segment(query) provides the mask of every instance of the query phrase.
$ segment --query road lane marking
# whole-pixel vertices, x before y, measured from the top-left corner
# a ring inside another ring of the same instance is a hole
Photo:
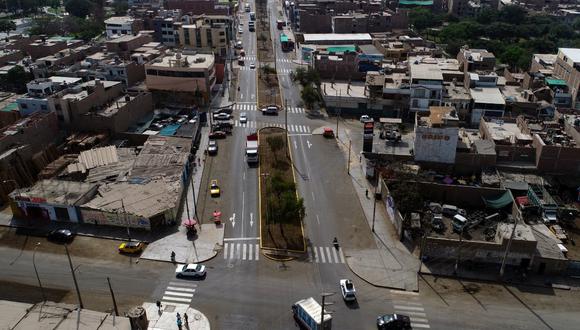
[[[307,138],[307,145],[309,149],[311,148],[312,144]]]
[[[293,140],[294,148],[297,149],[297,144],[296,140]]]
[[[194,288],[198,286],[198,285],[194,283],[184,282],[175,282],[171,281],[173,282],[169,282],[169,285],[176,286],[185,286],[194,287]]]
[[[234,250],[235,246],[233,243],[230,247],[230,252],[229,259],[233,259],[234,257]]]
[[[313,247],[314,254],[314,258],[316,263],[319,263],[319,254],[317,248],[318,247]]]
[[[335,261],[336,259],[336,263],[339,263],[340,262],[339,258],[337,254],[337,249],[333,248],[332,250],[334,258]]]
[[[253,227],[253,214],[251,211],[250,216],[250,226]]]
[[[320,220],[318,215],[316,215],[316,217],[318,225],[320,225]]]
[[[411,295],[415,296],[419,295],[419,293],[411,291],[392,290],[391,290],[389,290],[392,294],[407,295]]]
[[[320,247],[320,251],[321,263],[326,263],[326,260],[324,252],[324,247]]]
[[[260,237],[241,237],[239,238],[224,238],[223,240],[227,242],[230,241],[239,241],[256,240],[260,240]]]
[[[428,320],[424,318],[419,318],[413,317],[412,316],[411,321],[418,322],[426,323],[430,322]]]
[[[422,307],[410,306],[394,305],[394,309],[406,310],[415,311],[423,312],[424,310],[424,308]]]
[[[315,197],[314,193],[315,192],[311,191],[312,199],[315,201],[316,200]]]
[[[229,245],[228,244],[224,244],[224,252],[223,256],[224,254],[224,259],[227,259],[228,247]],[[225,242],[225,239],[224,240]]]
[[[397,300],[393,300],[394,305],[395,304],[408,305],[418,306],[422,306],[422,303],[418,302],[412,302]]]
[[[177,291],[191,292],[195,292],[197,290],[195,289],[189,288],[185,288],[170,286],[169,285],[166,289],[168,290]]]
[[[187,302],[191,302],[191,299],[185,298],[179,298],[175,297],[163,296],[162,299],[162,301],[170,300],[174,301]]]
[[[236,259],[240,259],[241,247],[241,243],[236,243],[237,247],[236,245]]]
[[[244,243],[242,246],[242,260],[246,260],[246,254],[247,244]]]
[[[426,317],[426,313],[420,312],[408,311],[403,312],[411,317],[416,316],[425,318]]]
[[[259,260],[259,244],[255,244],[255,260]]]
[[[248,260],[252,260],[253,258],[252,250],[253,244],[248,244]]]
[[[345,263],[344,255],[341,247],[339,247],[339,255],[341,263]]]
[[[245,191],[243,191],[242,194],[242,206],[241,223],[241,234],[243,237],[244,233],[244,222],[245,204]]]
[[[430,328],[430,325],[426,324],[420,324],[411,322],[412,329],[413,328]]]
[[[167,295],[171,296],[186,297],[193,297],[193,293],[187,293],[177,292],[169,291],[165,291],[164,294]]]

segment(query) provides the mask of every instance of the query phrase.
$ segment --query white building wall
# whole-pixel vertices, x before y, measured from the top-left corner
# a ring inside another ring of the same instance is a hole
[[[414,157],[416,161],[422,161],[429,162],[453,164],[455,160],[458,137],[458,128],[454,127],[450,128],[433,128],[420,126],[415,129]]]

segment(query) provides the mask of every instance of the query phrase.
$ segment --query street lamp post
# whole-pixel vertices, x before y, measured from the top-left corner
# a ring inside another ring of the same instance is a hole
[[[44,291],[39,275],[35,261],[35,257],[37,249],[40,245],[40,242],[37,242],[34,249],[32,257],[32,260],[33,266],[37,280],[40,290],[43,302],[46,301],[46,297]]]
[[[69,264],[75,287],[80,308],[83,309],[84,307],[80,293],[79,287],[78,284],[75,273],[70,255],[68,249],[67,244],[64,244],[65,249]]]
[[[322,300],[321,305],[321,315],[320,324],[322,329],[323,327],[325,311],[325,306],[327,305],[331,305],[334,303],[326,303],[325,300],[326,297],[331,296],[335,294],[334,292],[328,293],[323,293],[325,292],[321,293]]]

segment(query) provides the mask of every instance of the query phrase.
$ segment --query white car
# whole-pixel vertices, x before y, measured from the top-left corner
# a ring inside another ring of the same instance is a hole
[[[227,113],[216,113],[218,114],[214,114],[214,119],[219,120],[229,120],[231,116]]]
[[[373,122],[374,120],[370,116],[366,115],[362,115],[360,118],[360,122],[364,123],[369,122]]]
[[[250,65],[250,69],[255,69],[255,63],[251,63]]]
[[[243,28],[241,27],[238,28],[238,33],[242,34],[243,32]]]
[[[192,277],[196,278],[203,277],[206,275],[206,268],[204,265],[198,264],[181,264],[176,267],[175,273],[176,271],[176,277],[180,278],[183,277]]]
[[[209,155],[216,155],[218,151],[218,147],[217,142],[216,140],[209,140],[208,145],[208,146],[207,150]]]
[[[245,112],[241,112],[243,113],[240,113],[239,121],[244,124],[247,123],[247,114]]]
[[[341,279],[340,281],[340,285],[341,293],[343,297],[344,300],[348,302],[357,300],[356,299],[355,293],[356,291],[354,285],[351,280],[347,279]]]

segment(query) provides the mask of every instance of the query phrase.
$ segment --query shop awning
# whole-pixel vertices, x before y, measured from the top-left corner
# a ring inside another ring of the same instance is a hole
[[[507,206],[513,202],[513,197],[510,191],[508,190],[497,198],[493,198],[489,199],[483,198],[484,202],[487,208],[488,207],[494,209],[499,209],[503,208]]]

